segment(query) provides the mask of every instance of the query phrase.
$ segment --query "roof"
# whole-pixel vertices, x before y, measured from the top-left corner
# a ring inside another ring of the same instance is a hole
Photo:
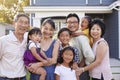
[[[61,11],[65,12],[63,11],[69,11],[67,12],[72,11],[80,12],[91,13],[112,13],[112,10],[115,9],[117,10],[119,5],[120,8],[120,0],[119,0],[117,1],[116,1],[110,5],[108,6],[30,6],[24,7],[24,11],[27,13],[40,12],[51,12],[49,11],[56,12],[63,12]]]

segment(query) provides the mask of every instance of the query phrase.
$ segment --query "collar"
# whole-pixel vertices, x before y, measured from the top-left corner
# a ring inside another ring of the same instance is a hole
[[[11,30],[9,34],[9,39],[13,41],[18,41],[15,35]]]
[[[69,46],[69,44],[63,47],[61,43],[60,45],[60,50],[62,50],[67,47]]]
[[[18,41],[18,40],[15,35],[14,32],[10,31],[10,33],[8,35],[10,40],[14,41]],[[28,33],[27,31],[24,35],[24,39],[22,40],[27,40]]]

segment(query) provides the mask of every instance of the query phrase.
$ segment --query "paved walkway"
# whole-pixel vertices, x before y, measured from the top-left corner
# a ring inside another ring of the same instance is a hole
[[[110,63],[113,76],[113,79],[116,80],[120,80],[120,60],[114,59],[115,58],[110,58]]]
[[[114,58],[110,58],[110,62],[111,66],[120,66],[120,60],[118,60]]]

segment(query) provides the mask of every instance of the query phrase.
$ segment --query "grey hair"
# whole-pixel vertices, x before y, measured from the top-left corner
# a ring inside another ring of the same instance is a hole
[[[21,17],[25,17],[29,20],[27,21],[30,21],[29,16],[28,18],[27,14],[23,13],[19,13],[14,16],[14,20],[15,22],[18,21],[19,18]]]

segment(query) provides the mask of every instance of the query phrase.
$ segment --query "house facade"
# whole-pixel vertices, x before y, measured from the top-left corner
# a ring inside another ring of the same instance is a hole
[[[0,23],[0,37],[6,35],[7,33],[8,35],[10,31],[14,31],[14,29],[13,25],[1,22]]]
[[[105,22],[106,26],[106,33],[104,37],[107,40],[110,47],[110,57],[113,58],[120,59],[120,26],[120,0],[30,0],[30,6],[24,7],[24,9],[25,13],[29,13],[30,15],[30,25],[34,27],[40,27],[41,24],[44,19],[48,18],[52,18],[56,24],[56,32],[61,28],[66,26],[65,19],[66,16],[70,13],[75,13],[79,15],[80,19],[84,16],[86,15],[90,16],[94,19],[95,18],[100,18]]]

